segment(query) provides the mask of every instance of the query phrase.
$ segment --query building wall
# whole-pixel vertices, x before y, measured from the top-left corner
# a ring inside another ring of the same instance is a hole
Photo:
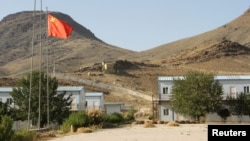
[[[187,116],[182,115],[175,112],[174,107],[173,108],[170,104],[170,101],[161,101],[160,103],[159,101],[158,107],[159,111],[158,112],[158,116],[160,120],[165,121],[176,121],[187,120],[191,120],[191,118]]]
[[[0,94],[1,95],[0,100],[0,102],[5,103],[7,102],[7,99],[13,98],[9,95],[10,94],[5,92]]]
[[[73,88],[69,87],[64,87],[66,88],[61,88],[57,90],[57,94],[61,94],[65,91],[66,92],[65,97],[65,98],[72,94],[71,99],[72,99],[71,108],[72,111],[77,110],[84,110],[85,108],[85,104],[86,100],[85,97],[85,93],[83,87],[81,88],[77,88],[71,87]]]
[[[179,114],[175,113],[173,108],[171,107],[170,103],[171,93],[172,95],[173,78],[169,77],[165,78],[167,79],[158,79],[158,94],[159,98],[158,111],[159,111],[158,116],[160,120],[168,121],[175,120],[186,120],[191,118],[187,117],[186,117]],[[226,97],[231,95],[232,97],[233,91],[237,94],[241,94],[239,93],[244,92],[244,87],[250,87],[250,79],[237,79],[233,78],[235,79],[216,79],[222,84],[223,94],[224,99],[226,99]],[[206,121],[221,121],[221,119],[217,114],[211,113],[212,114],[208,114],[205,118]],[[244,116],[241,118],[240,118],[236,116],[232,116],[228,118],[228,121],[249,121],[249,117],[248,116]],[[164,109],[168,109],[168,115],[165,115],[164,113]],[[181,79],[184,77],[178,77]],[[248,75],[247,78],[249,77]]]
[[[57,92],[57,94],[60,94],[64,92],[65,90],[66,92],[65,98],[69,96],[71,93],[72,95],[72,97],[73,101],[71,107],[73,108],[70,110],[84,110],[85,108],[85,93],[83,87],[60,87],[59,85]],[[12,91],[12,87],[3,87],[1,88],[0,89],[0,100],[5,103],[9,97],[10,100],[10,98],[12,99],[11,95],[10,94]],[[13,105],[15,104],[13,103],[12,103]]]
[[[0,93],[0,102],[4,103],[8,102],[10,105],[10,106],[14,107],[15,105],[14,104],[11,96],[10,93],[12,90],[12,88],[10,87],[3,87],[5,88],[1,88]]]
[[[122,112],[121,111],[121,104],[105,104],[105,110],[107,114],[118,113]]]
[[[173,81],[160,81],[162,82],[158,82],[158,89],[159,95],[159,99],[170,100],[171,95],[172,91],[171,88],[172,90]],[[168,92],[164,94],[163,92],[163,88],[168,88]]]
[[[250,86],[250,80],[220,80],[220,82],[222,85],[223,90],[224,94],[225,95],[223,95],[225,99],[228,96],[233,95],[233,92],[231,91],[234,86],[236,93],[237,94],[241,94],[239,93],[244,92],[244,87],[248,86],[249,88]]]
[[[233,93],[231,91],[232,87],[236,88],[235,89],[237,94],[241,94],[239,93],[244,92],[244,87],[248,86],[249,88],[250,86],[250,80],[238,80],[232,79],[234,80],[219,80],[219,81],[222,85],[223,93],[224,93],[223,97],[225,98]],[[158,89],[159,95],[159,99],[170,100],[170,98],[172,93],[172,89],[173,81],[171,80],[167,80],[169,81],[162,81],[158,82]],[[168,93],[163,94],[163,88],[167,88],[166,87],[168,88]]]
[[[101,109],[101,106],[100,97],[87,97],[86,99],[87,105],[87,109]]]
[[[90,109],[95,109],[104,110],[103,100],[101,100],[101,97],[86,97],[87,105],[87,107],[85,108]]]
[[[85,108],[90,109],[98,109],[104,111],[104,98],[103,93],[95,92],[93,93],[86,93],[86,97],[87,107]]]
[[[226,122],[248,122],[250,121],[250,117],[247,115],[240,117],[239,117],[236,115],[231,115],[231,116],[227,118]],[[220,116],[219,116],[215,113],[211,113],[207,115],[205,119],[206,122],[221,122],[223,121]]]
[[[169,102],[170,101],[161,101],[163,102],[159,102],[158,109],[159,109],[158,114],[160,115],[158,115],[160,118],[160,120],[167,121],[172,121],[176,120],[176,117],[174,113],[174,110],[171,106]]]

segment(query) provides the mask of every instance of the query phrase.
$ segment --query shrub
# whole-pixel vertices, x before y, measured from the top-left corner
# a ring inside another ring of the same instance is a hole
[[[119,113],[114,113],[110,114],[106,114],[104,117],[104,121],[107,122],[119,124],[123,122],[124,120],[123,116]]]
[[[85,113],[87,112],[82,111],[78,111],[80,112],[77,112],[70,114],[69,118],[65,120],[60,128],[64,133],[69,132],[71,127],[71,125],[75,128],[81,127],[85,127],[89,125],[89,119],[87,114]]]
[[[102,126],[103,129],[112,128],[114,128],[119,127],[117,126],[119,125],[108,122],[104,122]]]
[[[118,113],[113,113],[111,114],[105,114],[104,117],[104,121],[102,127],[103,128],[114,128],[120,126],[118,125],[124,122],[124,118],[123,118],[122,114]]]
[[[36,133],[31,131],[25,130],[21,130],[23,131],[16,131],[11,139],[11,141],[32,141],[36,139]]]
[[[153,120],[153,115],[151,113],[148,118],[149,120]]]
[[[103,113],[99,110],[98,110],[92,109],[94,110],[89,110],[88,113],[89,121],[90,125],[97,125],[103,122]]]
[[[227,119],[231,114],[230,111],[226,108],[219,110],[217,114],[222,118],[225,123]]]
[[[0,140],[3,141],[9,141],[14,133],[14,131],[12,129],[13,121],[10,117],[6,116],[2,116],[0,124]]]
[[[135,119],[134,114],[134,110],[132,109],[128,111],[129,112],[124,115],[124,120],[128,122],[134,121]]]

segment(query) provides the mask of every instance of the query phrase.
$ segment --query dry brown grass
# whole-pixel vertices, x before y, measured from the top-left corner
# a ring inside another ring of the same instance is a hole
[[[157,124],[164,124],[164,121],[159,120],[158,119]]]
[[[150,121],[148,121],[144,123],[143,127],[146,128],[154,128],[156,126]]]
[[[53,130],[49,131],[43,132],[38,132],[37,135],[38,140],[39,139],[43,139],[52,138],[56,137],[57,133],[57,131]]]
[[[92,133],[93,132],[91,128],[79,127],[81,128],[77,128],[77,133]]]
[[[180,126],[180,124],[174,121],[170,121],[165,125],[170,126]]]

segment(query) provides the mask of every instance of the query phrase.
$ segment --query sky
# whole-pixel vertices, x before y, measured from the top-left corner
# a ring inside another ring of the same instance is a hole
[[[38,10],[42,10],[46,11],[46,7],[50,11],[54,11],[61,12],[70,16],[77,22],[94,33],[96,37],[109,44],[126,49],[139,52],[154,48],[161,45],[185,38],[201,34],[219,27],[233,20],[243,14],[250,7],[250,0],[41,0],[0,0],[0,21],[7,15],[23,11],[30,11],[34,10],[34,6]]]

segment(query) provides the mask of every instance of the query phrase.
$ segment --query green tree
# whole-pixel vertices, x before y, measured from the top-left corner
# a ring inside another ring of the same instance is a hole
[[[68,117],[70,113],[69,108],[71,104],[72,100],[71,101],[71,96],[67,97],[65,97],[65,92],[61,94],[57,94],[58,81],[55,77],[51,78],[51,77],[47,77],[47,74],[43,72],[41,72],[41,76],[40,78],[40,73],[37,71],[33,71],[32,76],[31,94],[30,113],[30,118],[33,122],[34,123],[38,123],[39,107],[39,86],[40,80],[39,80],[41,77],[40,102],[41,106],[40,111],[40,123],[41,127],[48,123],[47,118],[47,78],[48,78],[49,89],[49,109],[50,121],[59,123],[60,125],[63,121],[63,119]],[[30,74],[28,74],[27,77],[22,78],[18,80],[17,87],[13,89],[11,95],[15,104],[19,108],[15,109],[18,111],[15,117],[19,119],[26,120],[28,116],[29,103],[30,85]]]
[[[6,102],[4,103],[0,102],[0,114],[1,116],[5,115],[11,117],[13,119],[18,119],[15,117],[16,113],[15,115],[16,111],[16,110],[12,108],[11,109],[10,103]]]
[[[0,115],[10,115],[10,109],[9,111],[10,108],[8,104],[9,103],[4,103],[0,102]]]
[[[9,117],[6,115],[1,117],[0,118],[1,118],[0,121],[0,140],[3,141],[9,141],[14,133],[13,129],[12,131],[13,120]]]
[[[223,109],[219,110],[217,114],[223,119],[223,122],[226,122],[227,119],[230,115],[230,111],[226,108],[221,108]]]
[[[233,97],[229,96],[226,98],[226,105],[230,106],[229,107],[229,111],[230,110],[232,114],[239,116],[237,117],[242,117],[244,115],[249,115],[250,117],[250,94],[242,93],[240,93],[237,97]]]
[[[176,112],[185,115],[189,116],[199,121],[201,116],[205,116],[207,113],[212,112],[217,112],[220,108],[222,101],[222,93],[223,95],[222,87],[218,80],[214,80],[214,78],[213,74],[209,73],[205,73],[201,72],[191,71],[192,72],[188,72],[186,76],[185,75],[183,79],[175,79],[173,82],[171,104],[174,108]]]

